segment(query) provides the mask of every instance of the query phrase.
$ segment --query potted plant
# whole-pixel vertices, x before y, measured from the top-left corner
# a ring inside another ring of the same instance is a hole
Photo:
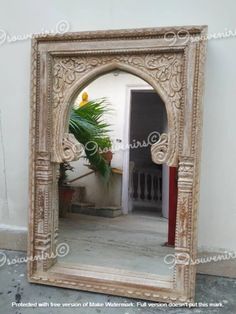
[[[111,139],[108,137],[106,137],[102,139],[100,147],[101,149],[101,153],[102,157],[106,160],[109,165],[110,165],[113,155],[112,150],[111,152],[112,144]]]
[[[99,173],[104,180],[108,182],[111,172],[110,162],[112,157],[110,149],[112,145],[110,139],[107,135],[110,125],[103,121],[103,115],[109,111],[109,105],[105,98],[90,101],[78,108],[72,108],[69,123],[69,132],[73,134],[78,141],[84,146],[85,158],[88,159],[92,169]],[[66,172],[74,170],[69,163],[64,163],[60,165],[59,191],[60,217],[64,217],[66,212],[70,210],[71,201],[72,201],[75,190],[67,184],[67,177]],[[104,152],[105,149],[109,151]]]

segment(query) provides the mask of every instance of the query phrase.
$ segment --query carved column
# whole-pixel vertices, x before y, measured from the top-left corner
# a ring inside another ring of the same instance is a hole
[[[34,241],[34,249],[35,268],[38,271],[45,271],[51,266],[53,261],[47,256],[51,256],[52,250],[52,226],[53,220],[51,208],[52,208],[52,196],[53,176],[51,164],[50,159],[50,153],[46,152],[38,152],[36,156],[36,162],[35,175],[37,183],[36,187],[35,196],[35,211],[34,224],[35,228],[34,232],[35,236]]]
[[[175,245],[176,267],[175,272],[176,280],[176,284],[178,289],[183,291],[187,289],[189,284],[188,278],[189,268],[189,263],[191,258],[190,254],[191,238],[191,228],[192,224],[191,220],[192,200],[193,174],[194,176],[194,159],[191,157],[186,157],[180,156],[180,159],[178,173],[178,194],[177,213],[176,236]]]
[[[56,263],[57,257],[56,255],[57,251],[58,240],[59,224],[59,197],[58,182],[60,174],[60,165],[55,163],[53,164],[52,165],[53,181],[52,188],[52,216],[53,214],[52,221],[53,225],[52,228],[53,232],[52,239],[52,252],[53,252],[55,256],[56,257],[52,259],[52,264]]]

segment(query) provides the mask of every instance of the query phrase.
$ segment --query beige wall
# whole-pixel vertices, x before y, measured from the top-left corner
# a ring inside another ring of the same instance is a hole
[[[68,20],[70,31],[125,28],[132,28],[171,25],[208,24],[210,33],[236,29],[235,20],[236,2],[232,0],[148,0],[144,1],[130,0],[97,0],[45,1],[6,1],[2,0],[0,14],[1,41],[0,50],[0,80],[1,96],[0,101],[2,133],[0,149],[0,211],[1,223],[6,226],[27,227],[28,157],[29,101],[30,71],[30,41],[26,40],[13,43],[3,43],[4,29],[10,36],[17,35],[22,35],[54,29],[60,20]],[[236,38],[214,39],[209,41],[206,69],[206,82],[204,108],[204,116],[200,211],[199,228],[199,247],[214,250],[222,249],[236,250],[235,234],[236,206],[235,190],[236,184],[236,145],[235,141],[236,127],[235,120],[236,112],[235,97],[236,75]],[[5,154],[5,165],[3,158]]]

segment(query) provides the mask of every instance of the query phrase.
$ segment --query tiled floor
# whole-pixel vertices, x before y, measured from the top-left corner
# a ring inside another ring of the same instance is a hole
[[[138,215],[130,215],[113,218],[109,218],[77,214],[71,218],[66,218],[60,219],[59,230],[59,243],[65,243],[69,245],[69,253],[60,260],[63,262],[68,262],[77,264],[81,264],[115,268],[130,271],[136,271],[172,277],[173,269],[163,261],[168,254],[174,254],[174,248],[163,246],[167,239],[167,222],[164,218],[152,216]]]

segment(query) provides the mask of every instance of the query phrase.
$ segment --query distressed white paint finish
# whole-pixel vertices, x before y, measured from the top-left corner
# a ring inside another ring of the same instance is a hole
[[[81,146],[67,133],[70,108],[77,92],[93,79],[105,73],[115,69],[125,70],[144,79],[155,89],[162,98],[166,107],[168,123],[167,133],[163,134],[158,142],[153,145],[152,158],[157,163],[166,163],[170,166],[178,165],[178,196],[175,253],[177,259],[173,280],[162,277],[155,278],[156,285],[152,285],[140,275],[131,273],[119,273],[122,278],[118,280],[113,270],[108,272],[108,277],[101,281],[102,269],[81,271],[81,265],[69,271],[63,265],[59,273],[55,271],[56,258],[28,262],[28,276],[30,281],[34,282],[108,293],[159,301],[192,301],[194,297],[195,277],[195,266],[183,264],[183,253],[195,259],[197,246],[196,239],[197,213],[199,197],[199,180],[202,94],[205,54],[205,42],[200,40],[197,45],[180,37],[173,46],[165,38],[166,33],[177,33],[184,28],[192,38],[205,34],[206,26],[187,26],[189,27],[143,29],[75,33],[37,37],[32,41],[31,130],[30,180],[29,189],[30,198],[29,219],[29,243],[28,252],[30,256],[47,253],[49,255],[56,252],[56,243],[58,231],[58,196],[57,187],[59,162],[76,160],[81,152]],[[189,53],[191,49],[196,57]]]

